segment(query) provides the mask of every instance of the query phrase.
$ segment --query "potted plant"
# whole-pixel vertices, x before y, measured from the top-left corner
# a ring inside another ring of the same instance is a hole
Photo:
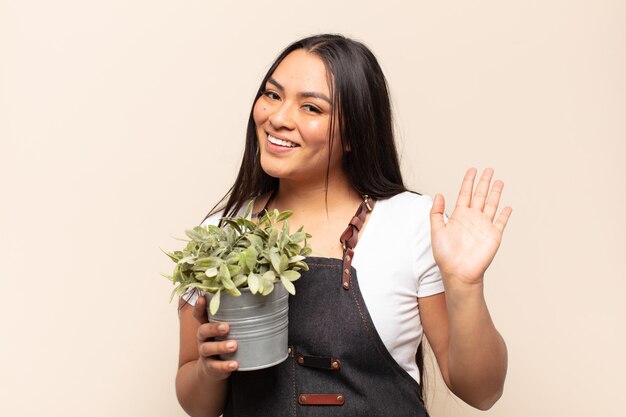
[[[222,355],[222,359],[238,360],[240,370],[262,369],[281,362],[288,357],[287,338],[288,294],[295,295],[294,281],[301,277],[300,270],[309,270],[304,258],[312,253],[306,239],[312,237],[301,228],[291,235],[288,220],[292,211],[281,212],[277,210],[267,211],[256,223],[248,218],[253,208],[250,202],[243,217],[222,217],[220,227],[212,225],[197,226],[187,231],[188,243],[182,251],[165,252],[176,264],[172,276],[167,276],[176,286],[172,293],[172,297],[183,294],[190,290],[201,291],[207,299],[209,321],[229,322],[230,326],[229,338],[238,340],[238,349],[234,354]]]

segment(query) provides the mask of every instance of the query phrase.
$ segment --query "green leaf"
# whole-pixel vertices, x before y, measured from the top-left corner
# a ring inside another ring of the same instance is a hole
[[[248,268],[248,269],[252,271],[255,267],[257,263],[258,252],[257,251],[253,246],[251,246],[246,249],[245,254],[245,264]]]
[[[216,267],[219,263],[219,259],[215,257],[208,257],[204,256],[197,259],[195,261],[194,265],[199,268],[202,268],[206,269],[212,267]]]
[[[243,274],[239,274],[233,278],[233,282],[236,287],[239,287],[247,281],[247,276]]]
[[[214,316],[217,312],[219,308],[220,304],[220,298],[221,290],[218,290],[212,297],[210,303],[209,308],[210,306],[210,314]]]
[[[176,284],[180,282],[179,275],[180,274],[177,269],[178,268],[175,268],[172,275],[171,280],[173,284]]]
[[[246,256],[245,252],[239,252],[239,256],[238,265],[243,268],[246,267]]]
[[[232,251],[227,255],[225,260],[227,264],[232,265],[234,265],[238,263],[240,258],[238,253],[234,251]]]
[[[284,254],[282,254],[280,258],[280,268],[279,273],[281,273],[282,274],[287,268],[289,264],[289,260],[287,256]]]
[[[275,247],[277,242],[278,236],[278,230],[274,228],[272,228],[269,235],[268,244],[267,244],[269,248],[271,248]]]
[[[173,253],[164,251],[164,250],[160,248],[161,251],[169,257],[172,261],[176,263],[180,260],[180,256],[177,256],[175,252]]]
[[[266,282],[269,282],[273,284],[275,282],[276,278],[275,272],[273,270],[269,270],[263,274],[262,277]]]
[[[279,246],[281,250],[283,249],[290,239],[289,234],[289,224],[287,220],[285,220],[283,224],[282,231],[280,237]]]
[[[306,234],[303,232],[297,232],[291,236],[291,241],[294,243],[298,243],[304,241],[306,237]]]
[[[278,214],[276,221],[279,222],[284,220],[288,218],[293,215],[293,211],[287,210]]]
[[[301,255],[297,255],[290,258],[289,259],[289,263],[294,263],[306,259],[306,257]]]
[[[227,274],[221,273],[221,267],[220,270],[220,280],[223,285],[224,285],[225,289],[231,290],[235,288],[235,284],[233,282],[231,278],[230,273],[225,273]],[[222,267],[226,268],[226,266],[222,264]]]
[[[224,235],[224,230],[221,228],[217,226],[213,225],[208,225],[207,230],[209,233],[209,234],[214,236],[215,237],[223,237]]]
[[[250,233],[246,235],[247,240],[252,244],[250,245],[254,247],[258,250],[262,250],[263,246],[263,242],[262,238],[254,234]]]
[[[258,292],[259,288],[259,276],[253,273],[248,274],[248,286],[252,294],[256,294]]]
[[[262,285],[263,289],[261,290],[260,291],[262,295],[266,295],[270,294],[273,290],[276,279],[276,275],[274,271],[273,270],[269,270],[263,274],[261,282],[263,283]]]
[[[281,276],[281,281],[286,290],[292,295],[295,295],[295,287],[293,283],[283,276]]]
[[[241,295],[241,292],[236,288],[232,288],[234,289],[229,289],[228,292],[231,296],[233,296],[237,297]]]
[[[235,286],[231,279],[231,276],[229,271],[229,267],[226,266],[226,264],[221,264],[219,270],[217,277],[220,283],[222,283],[225,289],[231,290],[235,288]]]
[[[195,228],[192,230],[186,230],[185,233],[188,237],[194,241],[200,241],[202,240],[202,236],[197,232]]]
[[[244,224],[248,230],[253,231],[257,229],[257,225],[252,221],[247,219],[243,219],[243,222]]]
[[[262,292],[260,293],[264,296],[268,295],[273,291],[275,286],[274,284],[270,284],[266,281],[264,285],[264,288]]]
[[[272,252],[271,251],[270,256],[271,263],[275,271],[280,274],[282,270],[281,269],[281,256],[277,253],[279,252]]]
[[[251,200],[246,207],[243,217],[244,218],[246,219],[249,218],[252,213],[254,202],[254,200]]]
[[[209,267],[205,272],[205,274],[207,277],[214,278],[216,277],[218,273],[218,269],[215,267]]]
[[[191,256],[186,256],[178,261],[178,264],[188,264],[193,265],[195,261],[196,257],[193,255],[189,255]]]
[[[258,285],[257,292],[261,294],[263,294],[266,286],[266,282],[264,278],[263,280],[263,277],[258,275],[259,274],[255,274],[258,280]]]
[[[171,303],[173,299],[176,295],[180,295],[180,291],[179,288],[181,287],[177,287],[171,292],[170,297],[170,303]]]
[[[263,216],[258,220],[259,225],[267,225],[267,224],[269,221],[269,213],[266,209],[265,212]]]
[[[285,271],[281,274],[281,278],[284,278],[290,281],[294,281],[300,278],[301,276],[301,274],[299,272],[291,270],[287,271]]]
[[[298,261],[300,262],[296,262],[292,267],[294,268],[296,267],[301,269],[305,271],[308,271],[309,269],[308,265],[304,262],[302,261]]]
[[[222,263],[219,268],[217,276],[217,278],[221,280],[222,279],[225,277],[226,277],[230,278],[230,273],[228,267],[225,265],[227,264]]]
[[[229,276],[231,277],[236,275],[240,273],[242,269],[239,265],[227,265],[227,267],[229,271]]]
[[[235,219],[227,217],[224,217],[222,220],[223,223],[228,226],[232,227],[237,233],[241,234],[242,232],[241,228]]]

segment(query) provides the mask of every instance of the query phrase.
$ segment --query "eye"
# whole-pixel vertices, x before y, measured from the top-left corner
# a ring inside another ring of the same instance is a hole
[[[270,90],[265,90],[263,93],[265,96],[272,100],[280,100],[280,95],[274,91]]]
[[[303,109],[309,112],[310,112],[319,114],[323,112],[317,107],[313,105],[309,104],[306,104],[302,106]]]

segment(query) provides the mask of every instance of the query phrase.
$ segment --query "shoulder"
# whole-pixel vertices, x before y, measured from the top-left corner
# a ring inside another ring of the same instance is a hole
[[[430,209],[433,199],[429,196],[410,191],[405,191],[385,199],[378,200],[377,204],[382,203],[388,206],[393,207],[399,208],[406,207],[412,207],[414,208],[421,207]]]
[[[433,265],[430,230],[430,212],[433,201],[430,196],[418,194],[413,192],[403,192],[387,199],[381,200],[376,203],[371,220],[374,227],[369,231],[374,235],[374,239],[379,241],[383,244],[394,248],[394,253],[401,253],[404,258],[411,262],[414,276],[420,276]]]
[[[377,200],[375,207],[365,228],[364,236],[372,243],[387,245],[393,241],[392,246],[415,253],[415,247],[430,242],[430,210],[432,206],[432,197],[406,191],[385,199]]]
[[[413,224],[417,223],[428,222],[430,210],[432,206],[433,201],[432,197],[408,191],[406,191],[389,198],[377,201],[375,210],[379,211],[378,215],[387,221],[394,222],[408,222]]]

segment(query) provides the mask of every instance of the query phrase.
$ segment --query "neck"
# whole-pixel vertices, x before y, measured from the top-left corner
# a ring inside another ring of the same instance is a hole
[[[287,209],[297,211],[303,210],[326,211],[326,208],[336,207],[348,203],[358,201],[362,198],[351,185],[348,181],[345,175],[330,175],[327,186],[324,182],[320,183],[305,183],[286,180],[280,180],[278,191],[274,197],[272,205],[282,210]]]

